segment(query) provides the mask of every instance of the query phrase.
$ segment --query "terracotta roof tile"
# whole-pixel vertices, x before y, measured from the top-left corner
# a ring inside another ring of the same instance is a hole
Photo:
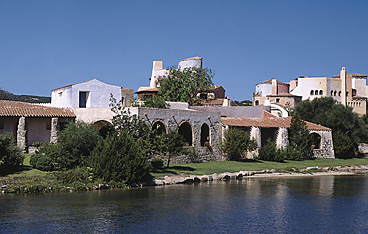
[[[271,84],[272,83],[272,79],[270,79],[263,82],[257,84],[269,84],[267,83]],[[277,80],[276,79],[277,84],[288,85],[290,84],[282,82],[281,82]]]
[[[270,118],[224,118],[225,117],[221,118],[221,120],[224,125],[233,126],[240,126],[249,127],[253,126],[257,127],[270,128],[284,127],[286,128],[290,127],[291,119],[291,117],[286,117],[276,118],[278,117]],[[332,129],[317,124],[306,121],[308,129],[311,130],[330,130]]]
[[[14,116],[37,117],[67,117],[74,118],[76,117],[72,110],[64,108],[50,107],[42,106],[29,103],[16,101],[0,100],[0,116]]]
[[[215,99],[211,100],[204,100],[199,102],[200,105],[221,105],[222,107],[224,100],[225,99]]]

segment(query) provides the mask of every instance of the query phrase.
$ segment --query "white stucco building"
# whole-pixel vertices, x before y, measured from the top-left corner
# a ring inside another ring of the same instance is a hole
[[[119,86],[108,84],[103,82],[96,79],[92,79],[87,81],[79,83],[69,85],[52,90],[51,106],[56,107],[88,108],[109,107],[110,101],[110,95],[112,94],[115,99],[119,101],[122,100],[123,106],[129,106],[132,98],[133,89],[125,89]]]
[[[327,97],[332,97],[338,102],[346,106],[352,107],[354,111],[360,115],[363,115],[367,113],[367,99],[368,95],[366,82],[367,76],[365,75],[354,73],[346,73],[345,67],[343,67],[339,75],[333,76],[332,78],[328,77],[300,77],[295,80],[290,81],[290,94],[302,96],[302,100],[313,100],[314,98]]]

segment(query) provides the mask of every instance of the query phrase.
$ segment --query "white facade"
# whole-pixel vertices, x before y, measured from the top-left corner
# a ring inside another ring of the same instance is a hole
[[[138,91],[141,91],[146,90],[152,88],[157,88],[156,83],[159,77],[167,76],[169,73],[169,69],[163,69],[163,61],[153,61],[153,65],[152,72],[150,80],[150,87],[140,87]],[[202,58],[200,57],[192,57],[180,61],[178,65],[178,68],[182,70],[182,69],[192,67],[197,67],[197,68],[202,66]]]
[[[109,107],[110,101],[110,94],[112,94],[117,101],[122,100],[122,88],[118,86],[107,84],[96,79],[93,79],[88,81],[71,85],[52,90],[52,97],[51,106],[56,107],[63,107],[86,108]]]

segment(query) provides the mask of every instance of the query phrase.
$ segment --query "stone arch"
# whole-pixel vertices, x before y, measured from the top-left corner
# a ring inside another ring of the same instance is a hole
[[[190,123],[186,121],[183,121],[179,126],[179,134],[181,134],[182,135],[187,146],[192,146],[193,144],[193,134],[192,127]]]
[[[167,133],[167,129],[165,125],[162,121],[158,120],[157,120],[153,122],[151,129],[153,131],[155,130],[158,135],[160,135],[164,133]]]
[[[205,123],[203,123],[201,127],[201,143],[200,141],[201,146],[205,146],[206,141],[209,145],[210,141],[210,130],[209,126]]]
[[[110,135],[114,132],[114,128],[112,124],[109,122],[105,120],[101,120],[97,121],[93,124],[95,125],[98,132],[103,138],[106,138],[106,136]]]
[[[314,132],[310,134],[310,136],[312,140],[312,149],[321,149],[322,143],[321,145],[322,136],[316,132]]]

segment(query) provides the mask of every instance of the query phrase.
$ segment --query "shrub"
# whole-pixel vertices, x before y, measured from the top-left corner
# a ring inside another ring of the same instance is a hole
[[[52,160],[48,155],[42,154],[33,154],[30,159],[30,165],[37,169],[41,170],[42,171],[51,171],[55,168],[54,167]]]
[[[145,180],[149,175],[149,165],[146,160],[145,153],[132,135],[125,131],[120,131],[118,135],[116,132],[113,136],[109,136],[104,140],[100,141],[96,148],[94,149],[89,158],[89,164],[93,171],[95,176],[106,182],[110,181],[123,182],[130,184],[133,182],[139,182]]]
[[[151,162],[151,164],[154,169],[158,169],[162,168],[164,163],[162,159],[158,159],[157,157],[157,159],[153,159]]]
[[[230,160],[237,160],[245,156],[246,151],[250,151],[255,150],[257,145],[255,141],[251,139],[250,138],[249,134],[244,130],[237,128],[230,128],[225,132],[224,139],[221,145],[221,149],[224,154],[227,154]]]
[[[79,122],[69,122],[64,130],[60,131],[57,144],[47,143],[44,144],[40,147],[39,152],[48,156],[52,161],[53,169],[58,170],[67,170],[76,168],[86,166],[86,161],[92,151],[96,146],[99,140],[103,139],[98,133],[95,126],[93,124],[77,121]]]
[[[352,158],[355,156],[354,151],[354,143],[348,135],[339,130],[338,130],[334,132],[333,133],[333,137],[334,147],[335,157],[338,158],[345,159]]]
[[[14,140],[10,134],[6,133],[2,133],[1,135],[0,133],[0,169],[10,170],[17,169],[23,165],[24,155],[21,154],[21,150],[20,149],[16,144]]]
[[[77,168],[71,170],[54,172],[52,173],[57,179],[59,181],[65,184],[82,183],[86,183],[91,182],[91,178],[90,173],[88,169]]]
[[[259,153],[258,158],[262,160],[268,161],[272,161],[283,162],[285,153],[283,149],[278,149],[276,148],[276,144],[269,139],[268,138],[266,145],[265,145],[259,149]]]
[[[185,152],[188,157],[188,159],[191,161],[189,162],[196,163],[202,162],[201,161],[200,157],[197,151],[194,147],[189,148],[186,152]]]

